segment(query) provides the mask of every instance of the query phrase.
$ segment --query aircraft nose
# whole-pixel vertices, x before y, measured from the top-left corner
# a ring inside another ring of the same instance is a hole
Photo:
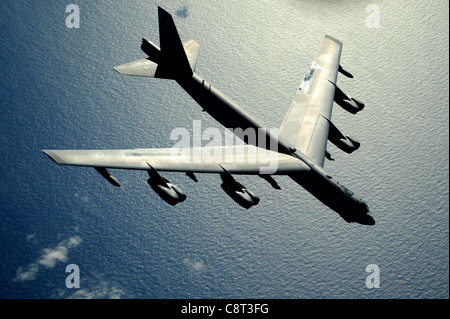
[[[375,221],[373,217],[371,215],[367,214],[365,215],[361,218],[359,222],[362,224],[367,225],[375,225]]]

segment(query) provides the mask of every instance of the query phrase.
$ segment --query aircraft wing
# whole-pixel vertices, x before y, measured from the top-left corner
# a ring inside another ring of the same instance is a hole
[[[279,175],[299,172],[310,171],[309,167],[301,161],[291,156],[259,148],[249,145],[237,145],[233,146],[178,148],[142,149],[110,150],[42,150],[45,154],[58,164],[63,165],[81,166],[101,168],[149,170],[149,165],[159,171],[203,173],[222,173],[224,168],[233,174],[257,175],[262,174],[275,174]]]
[[[294,99],[279,129],[279,136],[288,143],[310,157],[318,165],[323,166],[325,158],[326,148],[330,126],[330,122],[335,92],[335,86],[339,67],[342,44],[339,40],[327,35],[323,41],[321,47],[308,72],[305,76],[298,89]]]

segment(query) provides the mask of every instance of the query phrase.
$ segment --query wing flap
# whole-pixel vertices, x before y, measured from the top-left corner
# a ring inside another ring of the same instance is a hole
[[[65,165],[112,168],[119,169],[148,170],[148,164],[160,171],[206,173],[223,173],[221,166],[227,169],[230,173],[255,175],[262,174],[276,174],[280,175],[309,170],[308,166],[301,161],[291,156],[246,145],[238,145],[240,146],[222,147],[176,148],[148,149],[108,150],[42,150],[45,154],[58,164]]]

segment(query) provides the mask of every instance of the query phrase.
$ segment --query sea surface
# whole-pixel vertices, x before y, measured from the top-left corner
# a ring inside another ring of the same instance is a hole
[[[449,298],[449,1],[302,1],[294,0],[272,1],[142,1],[43,1],[5,0],[0,11],[0,148],[0,299],[95,298],[260,298],[293,299],[328,298],[434,299]],[[346,222],[286,176],[275,177],[282,190],[276,190],[258,176],[240,176],[236,178],[261,198],[259,205],[245,211],[222,191],[220,176],[209,174],[199,175],[197,184],[181,173],[163,174],[186,191],[188,200],[171,208],[147,186],[148,173],[141,171],[111,170],[123,186],[116,189],[91,168],[59,166],[45,156],[41,149],[114,149],[171,147],[170,132],[177,127],[192,129],[193,120],[201,120],[202,126],[222,128],[173,81],[121,76],[112,67],[146,57],[139,47],[143,36],[159,44],[157,13],[158,4],[172,14],[182,40],[195,39],[200,45],[196,72],[269,127],[279,127],[301,81],[316,54],[326,33],[344,42],[340,64],[354,75],[353,80],[339,75],[338,84],[344,92],[365,102],[366,109],[354,116],[335,105],[332,120],[341,131],[361,141],[361,148],[350,156],[331,145],[327,146],[335,161],[326,161],[325,168],[338,180],[363,197],[377,223],[371,227]],[[79,6],[79,28],[67,28],[66,21],[70,3]],[[79,288],[67,288],[67,265],[78,265]]]

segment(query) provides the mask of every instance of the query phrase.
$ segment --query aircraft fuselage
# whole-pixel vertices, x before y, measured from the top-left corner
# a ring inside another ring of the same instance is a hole
[[[319,200],[327,206],[338,213],[342,218],[348,222],[355,222],[367,225],[374,225],[375,223],[374,219],[369,214],[369,210],[368,206],[360,197],[336,180],[321,167],[311,162],[305,155],[298,151],[295,154],[297,158],[303,160],[311,169],[312,171],[292,174],[288,174],[292,179],[308,191]]]
[[[177,83],[209,114],[226,128],[235,131],[236,128],[241,128],[244,132],[249,128],[254,130],[257,135],[258,135],[254,141],[244,139],[245,136],[237,136],[249,144],[285,154],[292,154],[288,146],[278,139],[277,135],[251,116],[234,102],[210,84],[195,73],[191,77],[176,79]],[[258,136],[262,134],[265,136]]]
[[[209,114],[226,128],[234,130],[239,127],[244,131],[248,128],[252,128],[259,134],[266,134],[263,138],[256,138],[256,141],[250,141],[250,144],[270,150],[290,155],[306,163],[312,169],[308,172],[288,174],[294,181],[303,187],[324,204],[336,212],[348,222],[357,222],[361,224],[373,225],[375,222],[372,217],[368,214],[369,209],[366,203],[347,188],[335,180],[318,165],[300,151],[290,146],[278,138],[277,134],[275,134],[256,120],[231,100],[195,73],[190,77],[184,77],[176,80],[179,85]]]

